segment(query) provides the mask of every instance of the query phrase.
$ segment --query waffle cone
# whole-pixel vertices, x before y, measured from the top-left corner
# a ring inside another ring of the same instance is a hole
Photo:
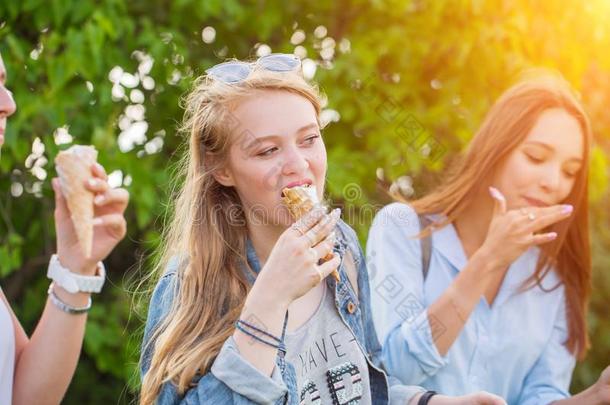
[[[308,186],[297,186],[299,187],[286,188],[282,191],[283,195],[282,199],[294,219],[298,220],[309,212],[318,205],[320,205],[315,188]],[[332,253],[321,259],[321,263],[327,262],[334,257]],[[338,281],[340,279],[338,271],[335,269],[332,273],[333,277]]]
[[[85,183],[91,176],[91,165],[97,161],[97,151],[91,146],[74,145],[67,150],[60,152],[55,159],[56,169],[59,176],[62,192],[67,202],[71,217],[80,246],[85,257],[90,258],[91,254],[93,238],[93,228],[94,206],[93,204],[94,194],[85,188]]]

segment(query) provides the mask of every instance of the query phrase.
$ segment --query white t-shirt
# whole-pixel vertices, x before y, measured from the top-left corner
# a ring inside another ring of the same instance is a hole
[[[336,404],[365,405],[371,405],[370,385],[367,361],[358,344],[355,337],[341,319],[334,302],[334,297],[324,282],[324,293],[318,308],[315,313],[307,322],[291,333],[286,333],[286,346],[287,350],[286,359],[295,367],[297,384],[300,404],[305,405]]]
[[[0,404],[11,404],[12,400],[12,394],[15,354],[15,340],[14,329],[11,315],[3,299],[0,298]]]

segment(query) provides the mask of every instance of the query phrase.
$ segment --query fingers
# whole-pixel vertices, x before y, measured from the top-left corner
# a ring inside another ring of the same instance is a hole
[[[329,214],[324,216],[317,224],[304,235],[308,241],[310,245],[308,246],[314,246],[324,239],[334,228],[339,218],[340,218],[341,211],[338,207]]]
[[[501,214],[505,214],[507,209],[506,206],[507,206],[506,199],[500,191],[494,187],[489,187],[490,196],[491,195],[495,202],[494,207],[494,214],[493,212],[494,217]]]
[[[309,230],[326,214],[326,207],[318,206],[305,215],[294,223],[291,227],[291,231],[298,235],[299,237],[304,235]]]
[[[548,232],[550,233],[539,234],[535,234],[531,236],[529,245],[539,245],[550,242],[556,239],[558,235],[557,234],[556,232]]]
[[[506,405],[506,401],[500,396],[483,391],[463,397],[466,401],[466,403],[470,403],[480,405]]]
[[[507,402],[501,397],[497,395],[489,393],[485,393],[487,397],[487,401],[486,403],[490,405],[507,405]]]
[[[529,232],[535,232],[555,223],[567,218],[571,215],[573,211],[573,207],[570,205],[558,205],[556,206],[540,208],[536,211],[534,211],[536,218],[530,222],[527,228]]]
[[[62,192],[60,183],[59,178],[53,178],[51,182],[54,191],[55,201],[55,214],[56,220],[61,220],[65,217],[69,216],[68,210],[65,198]]]
[[[105,181],[107,181],[108,178],[105,170],[103,166],[98,163],[94,163],[91,167],[91,171],[94,176],[99,178]]]
[[[96,194],[104,193],[110,188],[106,180],[103,180],[99,178],[93,177],[85,181],[85,185],[86,189]]]
[[[340,266],[341,257],[337,254],[334,254],[334,257],[330,260],[318,266],[318,269],[322,276],[322,279],[324,279]]]
[[[99,207],[102,207],[112,205],[117,205],[117,212],[123,213],[128,204],[129,200],[129,192],[121,187],[116,189],[108,189],[105,193],[96,195],[94,199],[94,204]]]
[[[312,248],[316,253],[318,259],[324,258],[325,256],[333,251],[334,243],[335,243],[336,235],[334,231],[333,231],[322,241],[318,244]]]
[[[102,228],[118,240],[122,239],[126,233],[126,222],[124,218],[121,214],[107,214],[109,215],[100,216],[93,219],[93,226]]]

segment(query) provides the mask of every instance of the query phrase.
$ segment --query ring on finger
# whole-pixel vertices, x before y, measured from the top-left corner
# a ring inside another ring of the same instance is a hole
[[[520,211],[523,215],[527,216],[527,218],[531,221],[535,220],[536,219],[536,215],[532,212],[528,212],[525,208],[522,207],[520,210]]]
[[[308,241],[308,245],[311,247],[317,244],[317,243],[314,236],[312,235],[311,230],[310,232],[306,232],[304,235],[305,237]]]
[[[291,225],[291,227],[292,229],[297,231],[303,236],[306,234],[304,230],[301,228],[301,224],[297,222],[296,222]]]

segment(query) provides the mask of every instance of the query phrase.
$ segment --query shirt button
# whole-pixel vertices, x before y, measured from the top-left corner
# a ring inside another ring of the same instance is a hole
[[[354,313],[356,309],[356,305],[351,301],[349,301],[347,307],[347,309],[348,313],[352,314]]]

